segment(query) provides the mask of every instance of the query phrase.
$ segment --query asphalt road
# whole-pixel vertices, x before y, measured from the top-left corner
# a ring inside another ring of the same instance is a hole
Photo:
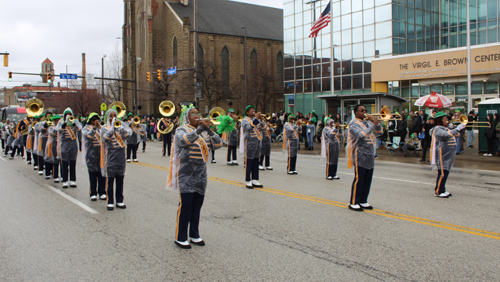
[[[298,155],[298,175],[286,175],[285,155],[273,151],[271,163],[275,170],[261,172],[261,182],[265,188],[251,190],[244,188],[244,169],[240,158],[240,167],[228,167],[225,163],[226,148],[216,151],[217,164],[208,164],[210,178],[200,224],[200,233],[208,245],[185,250],[174,245],[178,194],[165,189],[169,159],[161,156],[160,144],[149,142],[146,153],[139,152],[139,163],[128,164],[125,179],[125,210],[107,211],[104,201],[90,202],[87,172],[77,161],[77,189],[64,189],[39,175],[24,160],[0,158],[0,281],[395,281],[498,281],[500,277],[500,173],[493,171],[455,169],[450,173],[447,189],[454,195],[446,200],[432,197],[436,173],[430,166],[377,161],[369,202],[376,210],[358,213],[347,209],[353,175],[341,158],[338,181],[325,180],[325,165],[318,155]]]

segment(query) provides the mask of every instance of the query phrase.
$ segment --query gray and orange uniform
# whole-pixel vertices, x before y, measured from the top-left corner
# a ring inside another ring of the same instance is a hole
[[[208,178],[206,164],[209,159],[209,148],[215,150],[222,147],[222,139],[209,128],[202,125],[197,128],[187,124],[175,130],[173,155],[171,158],[171,171],[167,186],[179,191],[180,195],[180,201],[177,216],[176,241],[187,241],[188,231],[189,224],[189,237],[194,238],[200,238],[198,226],[199,228],[200,213],[206,190]]]
[[[340,145],[338,137],[339,131],[338,129],[332,126],[326,126],[323,130],[322,135],[323,133],[322,140],[322,145],[324,147],[324,157],[323,154],[323,147],[322,148],[322,157],[326,158],[327,163],[326,170],[326,177],[335,177],[337,173],[338,164],[339,152]]]
[[[83,156],[82,160],[84,165],[86,165],[88,171],[90,184],[90,188],[89,193],[90,197],[100,195],[98,196],[106,195],[106,183],[105,179],[102,175],[100,167],[101,143],[101,137],[99,131],[99,129],[88,123],[82,130]]]
[[[356,118],[349,123],[348,136],[348,143],[346,147],[346,155],[348,159],[348,167],[351,168],[353,164],[355,169],[354,173],[355,175],[352,187],[350,205],[366,204],[370,190],[373,174],[376,150],[375,145],[376,136],[377,137],[383,134],[383,130],[380,124],[376,126],[370,121]]]
[[[461,134],[457,128],[453,129],[448,128],[440,125],[438,125],[433,128],[432,136],[431,155],[431,163],[437,165],[438,175],[435,190],[436,195],[446,192],[445,184],[449,173],[453,165],[456,155],[456,138]]]
[[[260,124],[260,130],[262,137],[261,153],[260,160],[259,162],[260,166],[264,166],[270,168],[270,164],[271,144],[272,144],[271,139],[271,134],[274,133],[274,129],[269,127],[267,127],[266,121],[262,121]]]
[[[240,131],[240,152],[244,151],[245,157],[245,181],[249,182],[252,180],[259,180],[259,165],[261,150],[262,136],[260,132],[261,124],[257,119],[253,118],[253,119],[247,116],[241,122]]]
[[[285,138],[283,146],[287,150],[288,156],[287,172],[296,172],[296,166],[300,135],[302,132],[302,127],[290,122],[286,122],[284,129],[284,134]]]

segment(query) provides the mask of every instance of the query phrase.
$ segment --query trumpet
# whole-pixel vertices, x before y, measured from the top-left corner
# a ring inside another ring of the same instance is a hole
[[[139,116],[135,116],[133,119],[134,126],[135,124],[136,126],[140,124],[140,120],[141,121]]]
[[[69,124],[70,123],[74,123],[75,119],[75,117],[74,116],[70,116],[68,119]]]
[[[32,128],[33,127],[39,122],[37,121],[33,121],[31,124]]]
[[[121,127],[122,125],[122,124],[121,120],[119,120],[117,119],[114,124],[114,126],[116,129]]]
[[[461,114],[463,115],[460,115],[459,119],[452,119],[451,121],[452,123],[456,123],[458,122],[464,125],[467,125],[469,122],[468,118],[465,114]],[[475,127],[491,127],[491,126],[490,122],[485,121],[483,122],[471,122],[471,124]],[[478,124],[485,124],[483,125],[476,125]]]
[[[239,115],[235,118],[237,118],[237,122],[240,122],[240,124],[243,118],[244,118],[243,115]]]
[[[204,118],[199,120],[216,120],[219,116],[223,116],[225,115],[225,111],[222,108],[218,107],[214,107],[209,113],[209,118]],[[221,123],[218,121],[214,121],[213,123],[214,125],[218,125]]]
[[[105,125],[105,122],[104,121],[100,121],[100,125],[103,126]]]
[[[46,123],[49,127],[52,126],[53,122],[49,120],[47,120]]]
[[[266,113],[265,115],[262,116],[267,120],[270,120],[272,116],[271,115],[270,113]]]

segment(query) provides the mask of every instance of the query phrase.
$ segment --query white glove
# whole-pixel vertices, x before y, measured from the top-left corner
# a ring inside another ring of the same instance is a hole
[[[463,130],[463,129],[467,126],[463,124],[459,124],[457,127],[458,132],[459,131]]]
[[[67,115],[65,119],[65,122],[68,123],[70,115]]]

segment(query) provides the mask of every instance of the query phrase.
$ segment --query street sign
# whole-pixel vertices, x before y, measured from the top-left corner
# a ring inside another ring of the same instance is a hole
[[[86,75],[86,79],[87,83],[91,84],[94,83],[94,79],[95,75],[92,73],[87,73]]]
[[[101,106],[101,111],[107,111],[107,105],[104,103],[102,103]]]
[[[295,96],[293,95],[288,95],[288,103],[290,107],[293,106],[294,106],[295,102]]]
[[[77,74],[61,73],[60,75],[60,79],[78,79],[78,75]]]
[[[175,67],[170,67],[172,68],[168,68],[167,71],[167,75],[171,75],[176,74],[177,70],[177,68]]]

